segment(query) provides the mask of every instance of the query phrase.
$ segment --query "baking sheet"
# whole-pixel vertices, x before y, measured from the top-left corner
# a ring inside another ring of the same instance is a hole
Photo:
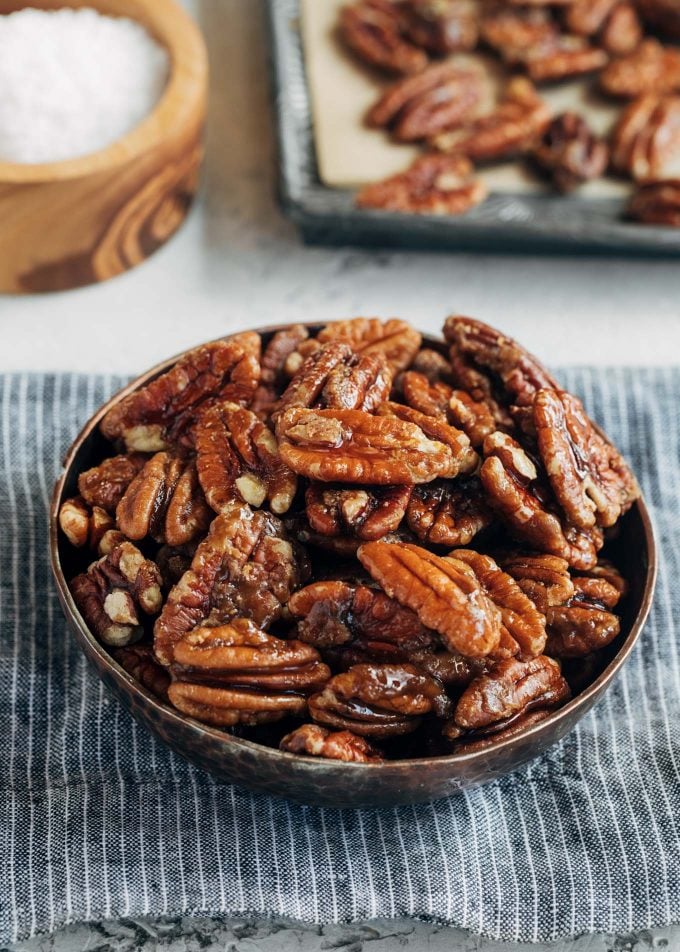
[[[300,0],[301,27],[306,70],[312,107],[314,140],[319,177],[326,186],[333,188],[357,188],[369,181],[375,181],[401,171],[422,151],[416,146],[394,143],[380,130],[370,129],[363,125],[362,118],[391,80],[381,80],[376,72],[364,67],[350,52],[346,51],[337,36],[338,11],[348,0]],[[598,96],[590,79],[539,88],[555,114],[572,109],[583,115],[597,134],[607,135],[622,108]],[[544,194],[550,189],[521,162],[516,161],[487,167],[479,172],[491,191],[500,194]],[[459,54],[451,57],[452,62],[484,64],[489,72],[489,93],[486,105],[490,108],[506,73],[495,57]],[[625,197],[631,190],[627,183],[611,179],[598,179],[580,188],[579,195],[585,198]]]

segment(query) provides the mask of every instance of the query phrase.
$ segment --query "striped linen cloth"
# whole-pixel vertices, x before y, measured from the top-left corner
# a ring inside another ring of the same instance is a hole
[[[665,925],[680,921],[680,664],[676,625],[680,615],[680,370],[578,370],[562,373],[566,385],[580,394],[636,467],[651,506],[661,551],[661,570],[654,610],[638,647],[611,690],[568,738],[538,761],[495,783],[433,804],[382,810],[340,811],[300,806],[219,783],[176,757],[135,724],[92,673],[66,628],[49,575],[46,510],[62,455],[83,422],[121,382],[110,378],[77,376],[6,376],[0,379],[4,474],[0,477],[0,782],[0,943],[55,929],[69,921],[183,912],[275,916],[325,923],[380,917],[416,916],[453,924],[502,940],[544,940],[593,931],[613,932]]]

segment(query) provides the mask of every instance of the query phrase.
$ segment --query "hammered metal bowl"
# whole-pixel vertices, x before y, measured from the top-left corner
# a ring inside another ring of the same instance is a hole
[[[76,494],[77,474],[101,461],[111,447],[99,433],[98,426],[105,413],[123,398],[170,368],[183,353],[154,367],[121,390],[88,421],[66,454],[63,471],[55,486],[50,511],[50,549],[51,565],[62,608],[78,643],[104,683],[117,696],[134,717],[174,751],[223,780],[309,804],[336,807],[387,806],[437,799],[501,777],[543,753],[567,735],[605,692],[633,650],[650,610],[656,577],[656,546],[645,500],[640,499],[620,521],[618,537],[608,550],[630,584],[623,612],[622,629],[599,676],[567,704],[522,733],[475,752],[434,757],[388,761],[378,764],[353,764],[296,755],[271,748],[203,724],[161,702],[117,664],[84,623],[66,583],[74,573],[74,552],[58,529],[58,512],[63,500]],[[426,346],[443,350],[442,341],[424,335]],[[276,328],[256,328],[266,341]],[[310,331],[319,330],[319,325],[308,324]]]

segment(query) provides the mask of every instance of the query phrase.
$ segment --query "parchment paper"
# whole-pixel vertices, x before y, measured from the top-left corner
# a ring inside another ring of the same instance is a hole
[[[420,152],[419,147],[392,143],[385,133],[364,127],[362,118],[388,83],[345,51],[338,39],[336,31],[339,9],[348,0],[301,0],[301,26],[312,107],[317,161],[321,180],[329,187],[355,188],[403,170]],[[577,82],[541,87],[541,93],[556,113],[572,108],[586,117],[595,131],[600,134],[608,133],[621,108],[598,97],[590,78]],[[486,167],[480,173],[491,191],[503,193],[538,193],[547,191],[545,183],[530,173],[521,161]],[[630,191],[626,184],[615,180],[599,179],[583,187],[578,193],[584,197],[618,197]],[[491,67],[490,101],[493,96],[493,86],[501,81],[502,71],[495,59],[483,57]],[[453,61],[469,62],[470,58],[462,54],[451,57]]]

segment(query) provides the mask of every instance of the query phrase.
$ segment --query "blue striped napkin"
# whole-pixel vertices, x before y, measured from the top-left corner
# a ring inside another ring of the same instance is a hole
[[[135,724],[92,673],[67,630],[49,577],[46,509],[63,452],[84,421],[121,382],[110,378],[77,376],[7,376],[0,378],[3,471],[0,479],[0,722],[4,734],[0,759],[0,944],[57,928],[67,922],[149,914],[197,912],[290,917],[319,923],[414,915],[448,923],[504,940],[544,940],[591,931],[619,931],[666,925],[680,920],[680,663],[675,619],[680,618],[680,370],[582,370],[562,373],[565,385],[579,393],[632,461],[652,507],[661,551],[661,570],[655,606],[638,648],[609,693],[569,737],[538,761],[489,786],[425,806],[347,812],[302,807],[219,783],[176,757]]]

